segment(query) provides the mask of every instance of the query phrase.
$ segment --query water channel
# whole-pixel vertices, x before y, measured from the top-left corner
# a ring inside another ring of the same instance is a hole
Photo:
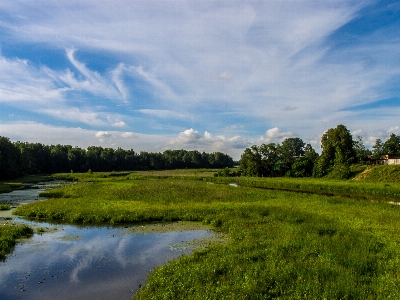
[[[24,222],[35,228],[43,228],[46,232],[40,234],[36,232],[33,237],[17,245],[14,251],[0,265],[0,299],[42,299],[130,299],[139,288],[145,283],[146,277],[154,268],[182,255],[191,253],[196,246],[195,240],[211,237],[214,233],[209,230],[199,229],[148,233],[142,230],[144,225],[140,226],[128,225],[116,227],[106,226],[81,226],[30,221],[18,218],[1,217],[0,222]],[[46,187],[42,187],[38,189],[17,191],[7,194],[0,194],[0,203],[11,203],[23,203],[40,199],[37,194]],[[21,193],[27,198],[20,197]]]

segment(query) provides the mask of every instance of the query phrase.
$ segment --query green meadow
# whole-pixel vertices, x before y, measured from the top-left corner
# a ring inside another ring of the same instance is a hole
[[[195,221],[210,225],[229,236],[227,242],[196,251],[191,255],[182,257],[154,270],[149,276],[147,284],[135,295],[135,299],[398,299],[400,294],[400,236],[397,231],[400,221],[400,206],[386,203],[398,201],[399,183],[372,183],[357,181],[336,181],[309,179],[265,178],[215,178],[204,170],[186,170],[166,173],[155,172],[62,174],[54,175],[71,181],[65,187],[46,191],[47,200],[21,206],[15,210],[15,214],[31,218],[83,223],[105,223],[109,224],[147,222]]]

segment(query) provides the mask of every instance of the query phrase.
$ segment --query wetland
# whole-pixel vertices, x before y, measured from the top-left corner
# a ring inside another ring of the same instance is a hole
[[[30,238],[20,241],[12,253],[4,261],[0,262],[0,299],[129,299],[145,284],[147,275],[156,267],[180,256],[190,254],[193,250],[203,248],[224,238],[210,230],[210,226],[189,222],[147,223],[138,225],[102,226],[88,226],[30,220],[18,218],[12,214],[12,210],[0,211],[1,226],[18,226],[23,223],[33,228],[35,234]],[[47,189],[60,186],[61,182],[56,184],[39,184],[30,189],[17,190],[7,194],[0,194],[0,203],[9,203],[12,207],[45,199],[38,195]]]
[[[110,228],[112,233],[102,239],[114,245],[108,254],[92,255],[90,259],[97,262],[99,268],[118,257],[114,247],[122,242],[130,245],[120,251],[124,258],[138,244],[125,241],[126,236],[140,237],[148,235],[167,233],[174,228],[205,230],[204,234],[221,235],[215,242],[191,242],[182,237],[167,242],[167,251],[177,252],[178,256],[147,271],[146,283],[132,282],[130,288],[144,284],[133,295],[134,299],[348,299],[383,299],[396,298],[400,291],[400,239],[398,232],[400,207],[388,202],[399,202],[399,183],[383,184],[360,182],[307,179],[241,178],[216,179],[211,177],[168,175],[161,173],[133,172],[122,176],[109,176],[105,173],[55,174],[54,178],[74,179],[73,184],[44,191],[40,194],[47,199],[18,206],[13,213],[39,224],[32,239],[54,236],[61,247],[56,253],[66,252],[61,246],[63,242],[78,242],[85,239],[86,233],[75,233],[76,228],[92,228],[94,233],[88,235],[95,240],[99,229]],[[8,257],[12,258],[26,243],[20,243]],[[61,225],[52,222],[59,222],[74,229],[61,230]],[[60,276],[54,271],[43,269],[50,276]],[[75,273],[82,279],[86,269]],[[60,264],[55,270],[68,270]],[[58,236],[69,230],[73,233],[63,236]],[[199,222],[206,227],[195,229]],[[113,284],[106,285],[105,289],[113,289]],[[77,256],[71,261],[78,262],[81,258]],[[123,241],[115,243],[118,235]],[[102,279],[98,278],[95,282],[100,284]]]

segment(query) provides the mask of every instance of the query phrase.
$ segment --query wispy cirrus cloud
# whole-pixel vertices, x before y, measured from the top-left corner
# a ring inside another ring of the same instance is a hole
[[[140,109],[139,112],[143,114],[153,116],[158,118],[167,119],[188,119],[192,117],[189,115],[174,111],[169,110],[149,109]]]
[[[71,63],[79,72],[84,78],[79,80],[75,74],[68,69],[59,71],[52,70],[46,67],[37,67],[33,65],[28,61],[17,58],[13,59],[8,59],[1,56],[0,72],[5,75],[1,77],[0,84],[0,102],[9,105],[47,115],[57,119],[75,122],[79,122],[91,125],[111,125],[117,127],[125,127],[126,123],[120,120],[122,118],[118,114],[105,112],[99,112],[87,97],[83,98],[73,99],[74,103],[78,102],[80,106],[85,106],[85,108],[69,105],[69,94],[76,91],[79,91],[113,100],[117,98],[121,98],[121,94],[113,85],[113,80],[103,77],[99,74],[88,69],[85,65],[74,58],[74,50],[67,50],[66,54]]]
[[[182,1],[120,1],[116,4],[108,1],[61,1],[56,4],[47,0],[38,3],[4,0],[0,8],[0,23],[2,43],[7,46],[1,59],[0,92],[0,104],[48,116],[55,120],[69,122],[71,126],[97,126],[99,131],[109,128],[173,135],[188,128],[196,128],[201,132],[213,132],[214,143],[203,133],[197,141],[193,131],[175,137],[176,142],[193,141],[191,146],[201,142],[223,148],[232,137],[248,136],[244,140],[255,140],[264,133],[260,141],[274,141],[284,137],[298,135],[306,141],[318,141],[323,131],[340,123],[347,125],[353,132],[363,128],[366,136],[375,136],[397,126],[400,113],[397,107],[382,105],[384,99],[397,99],[399,94],[397,83],[400,79],[399,36],[399,10],[395,2],[369,0],[365,1],[345,1],[329,0],[320,2],[303,0],[287,2],[222,1],[212,2]],[[49,55],[42,61],[36,57],[55,49],[64,49],[64,64],[56,65],[60,57]],[[226,128],[232,124],[243,124],[243,128],[230,128],[230,138],[226,138]],[[367,109],[369,103],[381,103],[382,107]],[[34,51],[18,51],[12,51],[24,47]]]

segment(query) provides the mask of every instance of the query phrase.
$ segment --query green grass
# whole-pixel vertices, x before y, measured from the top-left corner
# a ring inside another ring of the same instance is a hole
[[[0,260],[4,260],[9,253],[13,250],[17,239],[30,236],[34,232],[31,228],[25,225],[15,225],[7,223],[6,224],[3,220],[0,224]]]
[[[233,180],[240,185],[256,187],[266,189],[278,190],[317,194],[333,196],[355,197],[359,199],[365,199],[379,201],[394,201],[396,202],[400,200],[400,183],[376,182],[349,180],[335,180],[308,178],[287,178],[283,177],[277,178],[262,178],[240,177]],[[233,179],[229,178],[210,178],[209,181],[213,181],[217,183],[227,183],[232,182]]]
[[[235,187],[227,185],[228,181],[215,181],[222,184],[210,184],[210,178],[198,180],[197,176],[185,180],[175,173],[172,177],[157,175],[152,177],[132,173],[126,176],[102,177],[80,175],[79,182],[66,187],[45,192],[50,199],[18,207],[15,213],[33,218],[44,218],[84,223],[111,223],[186,220],[207,223],[229,235],[228,244],[212,246],[183,257],[155,270],[150,276],[147,285],[136,294],[135,299],[374,299],[398,299],[400,292],[400,238],[398,231],[400,220],[400,207],[381,202],[365,201],[364,194],[374,195],[372,191],[386,189],[392,198],[397,196],[398,185],[383,186],[357,183],[314,180],[264,179],[240,179],[243,186]],[[309,193],[301,193],[268,189],[270,184],[285,189],[289,186],[295,190],[306,189]],[[329,189],[333,196],[311,193]],[[347,187],[345,198],[338,191]],[[253,188],[262,184],[264,188]]]
[[[7,193],[11,192],[16,189],[19,189],[23,187],[23,185],[22,183],[4,182],[0,182],[0,194],[3,193]]]
[[[371,166],[355,177],[356,180],[361,180],[371,182],[394,183],[400,183],[400,165],[385,165],[383,166]]]
[[[0,211],[3,210],[9,210],[11,208],[9,204],[4,204],[0,203]]]

